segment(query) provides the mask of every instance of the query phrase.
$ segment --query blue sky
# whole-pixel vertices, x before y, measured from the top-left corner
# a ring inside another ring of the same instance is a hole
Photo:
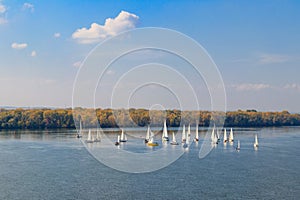
[[[146,1],[33,1],[1,0],[0,5],[0,89],[1,95],[0,106],[47,106],[60,107],[71,106],[73,82],[79,69],[78,65],[99,42],[119,32],[133,28],[152,27],[160,27],[172,29],[183,33],[194,39],[204,47],[217,65],[223,78],[226,89],[228,110],[244,109],[273,110],[288,110],[292,112],[300,112],[300,82],[298,77],[300,70],[300,1]],[[106,18],[115,19],[110,25],[104,26]],[[92,23],[96,23],[95,30],[90,29]],[[125,24],[119,22],[126,17]],[[121,11],[125,11],[125,15],[120,15]],[[119,15],[121,20],[115,20]]]

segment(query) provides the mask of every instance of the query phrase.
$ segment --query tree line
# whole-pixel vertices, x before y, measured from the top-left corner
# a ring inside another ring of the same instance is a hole
[[[218,126],[223,124],[227,127],[252,127],[275,126],[300,126],[300,114],[292,114],[287,111],[277,112],[259,112],[255,110],[249,110],[243,111],[241,110],[228,112],[192,111],[169,110],[163,111],[158,110],[134,109],[91,109],[77,108],[73,110],[69,109],[0,109],[0,129],[59,129],[64,128],[71,129],[78,128],[80,121],[83,125],[83,128],[92,128],[99,127],[106,128],[129,127],[143,127],[149,124],[152,126],[162,126],[165,119],[169,127],[176,127],[189,124],[194,125],[197,123],[201,126],[204,127],[215,124]]]

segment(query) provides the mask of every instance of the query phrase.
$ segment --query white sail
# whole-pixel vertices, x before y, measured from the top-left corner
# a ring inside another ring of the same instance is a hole
[[[125,138],[123,129],[121,129],[122,133],[121,131],[121,136],[120,140],[124,140]]]
[[[190,135],[187,135],[186,142],[186,144],[189,144],[190,139]]]
[[[118,144],[120,141],[120,135],[118,135],[117,140]]]
[[[240,141],[238,139],[237,150],[240,150]]]
[[[79,133],[81,136],[82,132],[82,121],[80,119],[80,124]]]
[[[148,140],[150,139],[150,126],[148,124],[148,127],[146,137],[145,139]]]
[[[199,137],[198,124],[197,122],[196,127],[196,135],[195,137],[198,141]]]
[[[79,125],[79,131],[77,133],[77,138],[81,138],[82,136],[82,123],[80,118]]]
[[[182,136],[182,142],[186,141],[186,136],[185,129],[185,125],[183,125]]]
[[[256,133],[255,138],[254,147],[258,147],[258,137]]]
[[[97,129],[96,137],[94,141],[95,142],[100,142],[101,138],[100,137],[100,131]]]
[[[166,122],[165,120],[164,123],[164,128],[163,132],[164,130],[163,134],[164,132],[164,137],[168,137],[167,127]]]
[[[215,138],[215,128],[213,128],[211,135],[211,141],[214,142]]]
[[[167,129],[166,120],[164,122],[164,126],[162,136],[162,140],[164,141],[168,141],[169,140],[168,135]]]
[[[226,142],[227,142],[227,136],[226,127],[224,130],[224,136],[223,141]]]
[[[173,133],[173,137],[172,142],[175,143],[176,143],[176,139],[174,131]]]
[[[122,130],[121,135],[120,141],[122,142],[126,142],[127,141],[127,137],[126,134],[125,134],[123,129],[120,130]]]
[[[152,131],[150,131],[150,138],[147,144],[149,146],[158,146],[158,143],[154,141],[154,135]]]
[[[216,127],[216,131],[217,135],[216,133],[217,137],[218,142],[220,139],[219,129],[217,128]]]
[[[154,139],[154,137],[152,136],[150,136],[148,143],[153,143]]]
[[[230,131],[229,141],[232,142],[234,141],[233,132],[232,127]]]
[[[191,133],[191,128],[189,123],[187,134],[188,137],[190,137]]]
[[[97,139],[100,139],[100,132],[97,128]]]
[[[92,134],[90,129],[89,129],[87,141],[86,139],[86,142],[91,143],[93,142],[93,139]]]
[[[91,131],[89,128],[88,136],[88,140],[92,140]]]

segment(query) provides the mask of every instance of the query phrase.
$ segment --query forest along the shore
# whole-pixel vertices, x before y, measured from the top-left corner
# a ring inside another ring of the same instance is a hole
[[[259,112],[255,110],[242,110],[227,112],[225,116],[225,112],[195,111],[165,110],[167,111],[140,109],[119,109],[115,110],[111,109],[91,109],[77,108],[74,110],[70,109],[0,109],[0,129],[50,129],[67,128],[72,129],[76,127],[74,122],[79,123],[80,119],[83,123],[84,127],[97,127],[99,121],[102,128],[130,127],[137,126],[145,126],[150,124],[150,117],[151,119],[151,125],[161,126],[166,117],[168,127],[176,127],[180,126],[180,123],[189,123],[194,122],[190,125],[195,125],[198,118],[198,126],[207,127],[211,121],[218,126],[222,121],[222,116],[226,117],[224,126],[231,127],[252,127],[275,126],[300,126],[300,114],[292,114],[287,111],[277,112]]]

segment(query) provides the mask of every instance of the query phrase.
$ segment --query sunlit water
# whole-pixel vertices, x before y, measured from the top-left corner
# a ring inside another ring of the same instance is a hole
[[[228,143],[225,147],[222,142],[212,150],[210,154],[203,159],[199,159],[198,155],[201,144],[201,137],[205,136],[201,132],[199,144],[193,143],[183,156],[167,167],[150,173],[132,174],[120,172],[105,166],[91,156],[79,140],[75,138],[76,131],[20,131],[0,132],[0,199],[105,199],[298,199],[300,195],[300,156],[299,152],[300,132],[300,127],[287,127],[285,128],[241,129],[235,130],[235,142],[232,146]],[[146,129],[136,137],[130,137],[127,144],[120,147],[133,151],[152,151],[144,145],[141,135],[145,135]],[[257,132],[260,146],[256,151],[253,147],[254,136]],[[237,139],[241,144],[241,149],[238,153],[235,149]],[[109,135],[113,140],[117,136],[113,133]],[[182,148],[179,144],[176,148]]]

